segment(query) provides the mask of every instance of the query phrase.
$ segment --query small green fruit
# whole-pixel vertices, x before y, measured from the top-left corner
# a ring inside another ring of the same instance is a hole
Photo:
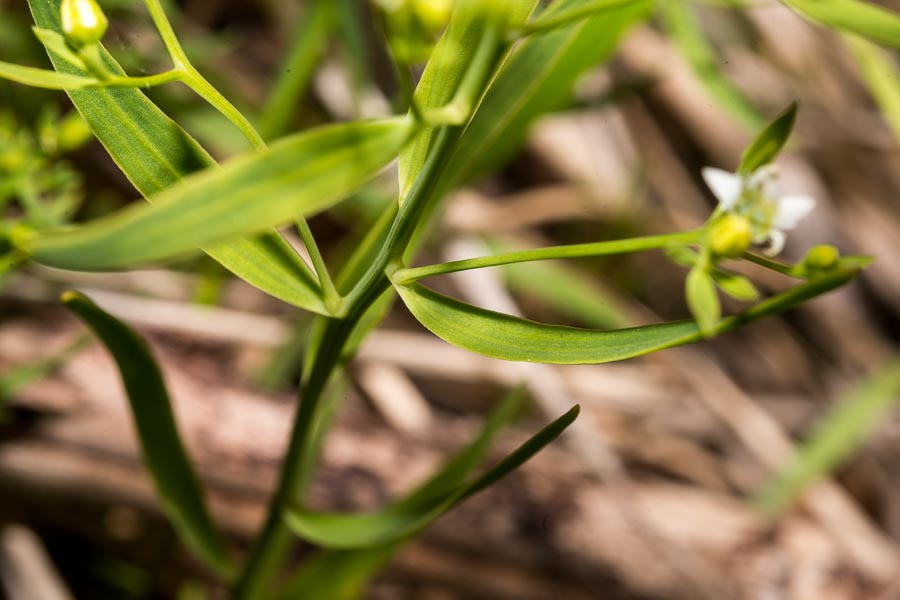
[[[709,249],[717,256],[729,258],[740,256],[749,248],[752,240],[751,224],[747,218],[736,215],[727,215],[713,225],[709,238]]]
[[[836,265],[840,257],[839,251],[834,246],[828,245],[819,245],[810,249],[801,264],[808,269],[813,270],[826,270]]]
[[[106,33],[108,26],[108,20],[101,8],[95,0],[63,0],[60,7],[63,34],[68,42],[75,47],[79,47],[91,45],[100,41]]]

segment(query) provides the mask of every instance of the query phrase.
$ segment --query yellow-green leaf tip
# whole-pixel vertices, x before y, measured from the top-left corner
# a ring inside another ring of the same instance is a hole
[[[106,33],[108,26],[108,21],[102,9],[95,0],[63,0],[60,7],[60,12],[63,34],[68,42],[77,47],[92,45],[100,41]]]
[[[63,304],[70,305],[79,301],[80,301],[86,298],[80,293],[76,291],[72,290],[64,291],[61,297],[61,301]]]

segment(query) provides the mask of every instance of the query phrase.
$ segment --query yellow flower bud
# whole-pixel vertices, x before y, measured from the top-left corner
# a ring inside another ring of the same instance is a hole
[[[413,0],[412,5],[414,11],[419,20],[426,26],[432,30],[437,31],[443,29],[449,21],[451,13],[453,8],[454,0]]]
[[[810,249],[801,264],[808,269],[817,270],[824,270],[833,267],[838,261],[840,257],[839,251],[833,246],[829,245],[819,245]]]
[[[99,42],[103,37],[108,27],[108,20],[101,8],[95,0],[63,0],[60,7],[63,34],[68,42],[77,47],[90,45]]]
[[[725,216],[713,225],[709,238],[709,248],[713,254],[723,257],[737,257],[744,253],[750,246],[752,239],[751,225],[748,219],[741,216],[729,214]]]

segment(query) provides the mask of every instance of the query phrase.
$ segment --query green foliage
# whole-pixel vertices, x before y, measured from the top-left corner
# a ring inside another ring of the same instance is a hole
[[[861,76],[881,110],[899,144],[900,142],[900,68],[897,64],[895,57],[861,37],[847,34],[844,39],[860,69]]]
[[[145,198],[151,198],[190,174],[210,167],[215,163],[207,152],[177,124],[169,118],[141,92],[135,89],[92,89],[68,92],[71,100],[124,174]],[[235,240],[206,250],[210,256],[247,282],[286,302],[317,312],[326,312],[318,297],[314,280],[307,267],[282,237],[273,232],[254,239]],[[59,33],[59,0],[30,0],[29,4],[38,27]],[[51,53],[54,66],[61,73],[83,75],[83,71]],[[104,62],[111,71],[125,74],[107,55]]]
[[[710,337],[715,333],[717,324],[721,315],[721,308],[716,289],[716,285],[706,261],[702,261],[690,271],[686,280],[686,286],[685,290],[687,303],[703,336]]]
[[[622,360],[698,341],[704,337],[695,321],[681,321],[608,331],[584,329],[544,324],[482,309],[445,296],[417,284],[395,286],[406,306],[421,323],[439,337],[453,344],[483,355],[506,360],[567,364],[601,363]],[[742,313],[720,320],[709,333],[714,334],[724,333],[763,317],[786,311],[811,298],[843,285],[859,272],[855,267],[842,267],[763,301]]]
[[[103,311],[86,297],[74,292],[67,292],[62,299],[67,308],[84,321],[104,344],[116,362],[129,400],[147,468],[153,479],[166,512],[186,544],[217,574],[227,577],[234,573],[234,566],[223,538],[217,529],[205,505],[201,488],[180,439],[163,377],[148,347],[135,332]]]
[[[795,307],[852,280],[870,259],[817,250],[796,266],[746,252],[752,243],[762,243],[791,228],[772,224],[778,198],[770,199],[762,184],[750,190],[753,175],[775,160],[791,134],[797,110],[793,105],[764,130],[745,152],[738,175],[718,172],[724,188],[741,187],[701,228],[652,236],[505,252],[490,256],[412,268],[405,261],[419,249],[442,199],[458,186],[498,167],[518,150],[535,118],[568,105],[579,76],[611,55],[628,28],[650,17],[651,0],[556,0],[538,13],[538,0],[457,0],[445,28],[443,7],[419,2],[384,5],[384,40],[399,75],[398,117],[327,125],[284,136],[334,30],[344,31],[344,47],[355,59],[356,87],[369,86],[360,11],[356,5],[315,0],[297,28],[299,32],[262,114],[262,133],[193,66],[158,0],[143,0],[172,63],[170,71],[130,77],[97,42],[99,30],[79,39],[60,34],[60,0],[29,0],[38,38],[50,56],[54,71],[0,62],[0,78],[65,91],[111,157],[149,204],[141,203],[67,227],[56,211],[43,211],[22,181],[33,183],[46,171],[24,168],[35,144],[0,136],[0,175],[16,174],[0,180],[0,207],[16,199],[24,215],[5,219],[0,232],[0,272],[28,259],[68,270],[123,269],[173,261],[201,249],[235,275],[276,298],[321,316],[294,337],[305,346],[301,398],[277,488],[261,531],[238,573],[204,503],[202,491],[179,438],[162,377],[147,347],[134,332],[77,294],[67,294],[64,302],[93,329],[114,356],[128,394],[145,457],[167,513],[187,545],[226,581],[236,574],[232,591],[237,599],[269,597],[357,598],[365,581],[408,539],[455,505],[507,475],[560,435],[577,418],[577,406],[536,434],[505,459],[479,475],[474,474],[500,429],[515,416],[524,400],[521,391],[502,403],[473,440],[412,493],[373,513],[337,514],[310,510],[305,493],[342,394],[337,393],[344,363],[389,309],[397,294],[422,325],[449,342],[489,357],[556,364],[599,363],[622,360],[697,341]],[[610,300],[582,277],[536,262],[640,252],[663,251],[688,269],[685,297],[694,319],[619,329],[630,321],[622,310],[602,308]],[[304,218],[336,206],[394,160],[398,158],[399,202],[391,201],[334,278]],[[567,315],[603,329],[586,329],[539,323],[482,309],[432,291],[418,282],[426,277],[505,265],[511,282]],[[253,149],[218,165],[204,148],[145,95],[142,89],[179,81],[232,123]],[[683,2],[666,0],[662,14],[672,37],[712,95],[747,127],[760,124],[755,110],[719,71],[717,57]],[[851,0],[784,0],[808,18],[888,44],[897,45],[896,14]],[[749,261],[802,282],[764,300],[751,280],[721,267],[724,258]],[[875,96],[892,119],[895,110],[883,58],[861,41],[851,41]],[[324,548],[279,589],[273,585],[295,534]],[[763,228],[755,231],[746,216],[728,219],[729,204],[754,201],[761,207]],[[311,260],[312,270],[273,227],[294,223]],[[723,319],[718,291],[753,305]],[[849,418],[857,435],[884,404]],[[419,84],[413,90],[409,66],[425,61]],[[60,133],[49,157],[69,146]],[[279,138],[270,148],[263,139]]]
[[[774,161],[786,144],[792,131],[796,119],[797,105],[793,104],[763,130],[747,149],[742,157],[739,172],[745,175],[751,174],[760,168]]]
[[[354,549],[390,545],[413,535],[460,502],[509,474],[561,434],[576,418],[579,410],[577,406],[543,429],[496,465],[481,475],[460,483],[486,449],[487,445],[499,426],[510,417],[519,399],[513,398],[504,405],[470,446],[448,462],[435,476],[407,497],[377,512],[357,514],[339,514],[318,512],[299,507],[292,508],[286,515],[287,523],[297,535],[325,547],[339,549]]]
[[[180,256],[193,249],[213,245],[241,235],[254,234],[301,216],[312,215],[343,199],[392,160],[410,135],[414,124],[406,117],[387,120],[334,125],[286,138],[270,148],[231,161],[219,169],[212,169],[185,179],[154,198],[152,205],[132,205],[117,213],[72,230],[40,234],[25,249],[34,259],[47,265],[74,270],[104,270],[139,265]]]

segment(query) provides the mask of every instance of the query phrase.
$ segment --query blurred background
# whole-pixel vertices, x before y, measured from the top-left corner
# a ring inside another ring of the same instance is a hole
[[[374,508],[413,485],[470,436],[504,392],[524,380],[530,391],[529,411],[503,438],[498,453],[577,402],[584,408],[576,427],[527,466],[452,512],[403,549],[370,587],[367,598],[449,600],[786,598],[798,600],[900,598],[900,422],[889,410],[898,393],[888,390],[874,409],[863,384],[891,367],[900,341],[900,121],[879,111],[861,67],[871,48],[805,21],[782,5],[764,0],[730,5],[661,3],[653,20],[630,31],[609,62],[585,74],[570,106],[537,122],[524,148],[504,169],[453,195],[419,258],[422,264],[480,255],[496,250],[591,241],[680,230],[701,225],[716,204],[699,175],[704,165],[733,170],[756,131],[794,100],[801,106],[795,135],[779,163],[785,189],[815,196],[818,209],[790,236],[784,258],[796,261],[819,242],[878,258],[855,283],[779,318],[768,319],[710,342],[612,365],[568,367],[505,363],[471,355],[428,334],[398,305],[349,366],[352,382],[311,494],[317,506],[343,510]],[[309,317],[234,279],[205,256],[149,272],[77,274],[28,265],[0,280],[0,593],[13,600],[74,598],[202,598],[205,574],[181,547],[161,514],[142,464],[113,362],[57,302],[60,291],[76,286],[146,335],[165,372],[184,438],[203,478],[216,516],[238,544],[246,544],[260,522],[288,434]],[[169,4],[175,26],[196,67],[273,137],[330,121],[389,114],[403,105],[386,53],[380,9],[361,0],[341,0],[337,18],[319,23],[312,3],[280,0],[185,0]],[[139,198],[63,96],[0,81],[0,210],[54,222],[89,220]],[[488,270],[434,280],[436,288],[475,304],[554,323],[609,328],[686,317],[683,288],[686,271],[659,253]],[[397,190],[393,169],[346,202],[310,222],[329,264],[339,266]],[[166,53],[139,1],[103,0],[112,26],[104,43],[133,75],[166,69]],[[831,410],[857,404],[843,419],[875,422],[876,427],[829,432],[837,449],[807,460],[800,471],[821,477],[800,490],[801,475],[785,484],[786,509],[766,514],[754,501]],[[177,83],[148,92],[161,107],[221,159],[248,149],[238,131]],[[0,0],[0,60],[47,66],[24,1]],[[743,269],[766,293],[786,288],[789,282],[762,269]],[[897,85],[897,55],[879,51]],[[292,51],[308,58],[288,63]],[[727,299],[730,312],[745,305]]]

